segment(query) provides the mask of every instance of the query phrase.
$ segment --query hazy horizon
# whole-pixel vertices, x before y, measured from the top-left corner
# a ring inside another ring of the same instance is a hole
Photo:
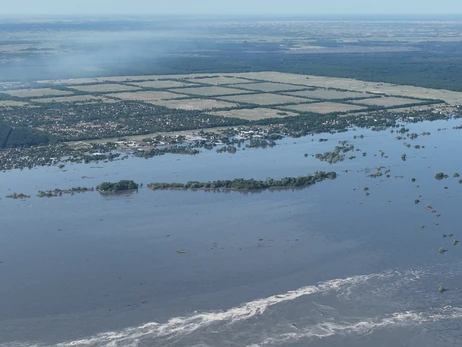
[[[43,0],[39,2],[32,0],[19,0],[15,2],[0,4],[0,16],[19,15],[23,16],[44,15],[171,15],[237,16],[246,15],[252,16],[259,15],[278,15],[282,16],[319,15],[323,16],[330,15],[453,15],[462,14],[462,3],[454,0],[442,0],[438,2],[430,2],[424,3],[414,0],[410,0],[405,3],[397,0],[391,0],[384,3],[375,3],[363,0],[342,1],[338,0],[326,0],[321,3],[309,3],[299,0],[275,1],[253,0],[255,1],[237,0],[230,2],[212,2],[205,0],[199,0],[192,2],[185,0],[172,0],[168,2],[154,4],[147,0],[117,1],[104,0],[94,1],[89,0],[73,1]]]
[[[435,14],[413,13],[332,13],[314,13],[310,14],[290,13],[279,14],[267,13],[263,13],[235,14],[237,13],[219,14],[192,14],[170,13],[161,13],[157,14],[151,13],[128,13],[124,14],[120,13],[54,13],[50,14],[38,13],[39,14],[27,13],[22,14],[16,13],[0,13],[0,19],[11,20],[43,20],[47,19],[64,20],[75,20],[96,19],[100,20],[109,19],[134,20],[155,20],[164,18],[175,19],[202,19],[206,20],[213,19],[245,19],[262,20],[266,19],[283,20],[424,20],[428,21],[451,20],[462,20],[462,13],[445,13]]]

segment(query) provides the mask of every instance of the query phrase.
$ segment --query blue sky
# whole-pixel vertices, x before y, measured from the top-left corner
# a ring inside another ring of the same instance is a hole
[[[211,0],[64,0],[16,0],[12,1],[0,0],[0,15],[11,14],[122,14],[192,14],[196,15],[201,14],[207,15],[216,14],[247,14],[251,15],[260,14],[397,14],[451,14],[462,13],[462,0],[456,0],[327,0]]]

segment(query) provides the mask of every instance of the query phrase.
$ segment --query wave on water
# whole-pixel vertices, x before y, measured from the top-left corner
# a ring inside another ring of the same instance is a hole
[[[297,332],[291,332],[280,334],[274,337],[270,337],[258,343],[253,346],[281,346],[301,340],[316,338],[320,339],[338,335],[358,334],[360,335],[369,334],[380,328],[399,327],[436,322],[445,320],[458,319],[462,319],[462,308],[458,307],[446,306],[444,307],[423,312],[411,311],[397,312],[382,318],[372,318],[365,320],[361,320],[354,322],[324,322],[303,328],[297,328]]]
[[[113,332],[103,333],[87,339],[78,340],[70,342],[58,344],[57,347],[110,346],[124,346],[134,340],[140,339],[144,337],[155,338],[174,338],[180,335],[185,335],[190,334],[197,330],[216,323],[236,323],[240,321],[247,320],[255,316],[263,314],[269,307],[293,300],[308,295],[326,293],[334,291],[338,291],[346,287],[362,283],[374,278],[387,277],[393,276],[393,272],[384,272],[386,273],[356,276],[343,279],[337,279],[331,280],[315,285],[304,287],[278,295],[274,295],[266,298],[248,302],[240,306],[232,308],[226,311],[209,312],[199,313],[191,316],[172,318],[168,322],[161,324],[153,322],[145,324],[139,327],[129,328],[119,332]]]
[[[229,333],[235,325],[240,323],[244,324],[251,319],[257,319],[270,309],[306,296],[334,294],[339,298],[349,296],[354,288],[372,281],[389,282],[412,282],[424,275],[424,271],[388,271],[375,274],[355,276],[347,278],[330,280],[314,285],[303,287],[286,293],[248,302],[239,306],[223,311],[202,312],[187,316],[173,318],[164,323],[151,322],[137,327],[132,327],[117,331],[100,333],[94,336],[73,341],[64,342],[54,345],[58,347],[133,347],[153,345],[160,345],[164,346],[181,344],[186,346],[189,337],[203,335],[202,341],[206,341],[207,331],[216,331],[225,330]],[[462,318],[462,309],[447,306],[442,308],[423,312],[411,311],[400,312],[380,317],[363,319],[349,319],[343,320],[331,319],[295,328],[286,323],[284,331],[275,331],[265,336],[254,334],[245,338],[247,345],[261,346],[270,345],[283,345],[288,342],[312,338],[326,338],[334,335],[355,333],[364,334],[380,328],[423,323],[455,318]],[[10,344],[9,347],[30,346],[41,347],[45,345],[40,344]],[[191,345],[200,346],[208,346],[192,338]]]

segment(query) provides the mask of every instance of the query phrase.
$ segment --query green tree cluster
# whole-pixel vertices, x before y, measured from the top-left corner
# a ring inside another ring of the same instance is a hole
[[[134,190],[138,189],[139,184],[137,184],[132,180],[121,180],[121,181],[113,183],[109,182],[104,182],[98,185],[96,188],[99,192],[117,192],[121,191]]]
[[[317,171],[312,175],[293,177],[287,177],[277,180],[270,178],[265,180],[261,180],[238,178],[231,180],[220,180],[204,182],[194,181],[190,181],[185,184],[181,183],[149,183],[147,187],[153,190],[178,189],[210,189],[245,190],[261,190],[275,188],[287,188],[304,187],[309,186],[326,179],[335,179],[337,175],[335,172],[329,172]]]

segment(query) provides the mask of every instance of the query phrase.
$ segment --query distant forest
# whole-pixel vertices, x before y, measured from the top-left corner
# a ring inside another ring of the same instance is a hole
[[[129,60],[109,61],[107,69],[96,71],[50,68],[54,61],[49,58],[38,58],[32,54],[25,56],[25,62],[0,64],[0,81],[24,79],[30,80],[54,78],[68,78],[119,75],[166,74],[208,73],[262,71],[268,70],[292,73],[354,78],[371,81],[405,84],[424,87],[462,91],[462,42],[429,42],[411,44],[416,51],[370,53],[290,54],[280,50],[273,44],[258,44],[249,42],[240,44],[216,43],[204,46],[209,49],[206,54],[195,54],[191,51],[184,55],[154,56],[144,56],[140,55]],[[362,45],[383,45],[383,43],[371,42]]]
[[[433,43],[424,43],[415,45],[420,51],[402,52],[372,53],[360,53],[296,54],[278,53],[271,50],[267,53],[253,54],[240,52],[224,51],[214,54],[216,56],[180,58],[159,62],[156,68],[161,70],[165,73],[245,72],[250,71],[277,71],[281,72],[351,78],[370,81],[412,85],[422,87],[462,91],[462,43],[448,43],[437,42]]]

